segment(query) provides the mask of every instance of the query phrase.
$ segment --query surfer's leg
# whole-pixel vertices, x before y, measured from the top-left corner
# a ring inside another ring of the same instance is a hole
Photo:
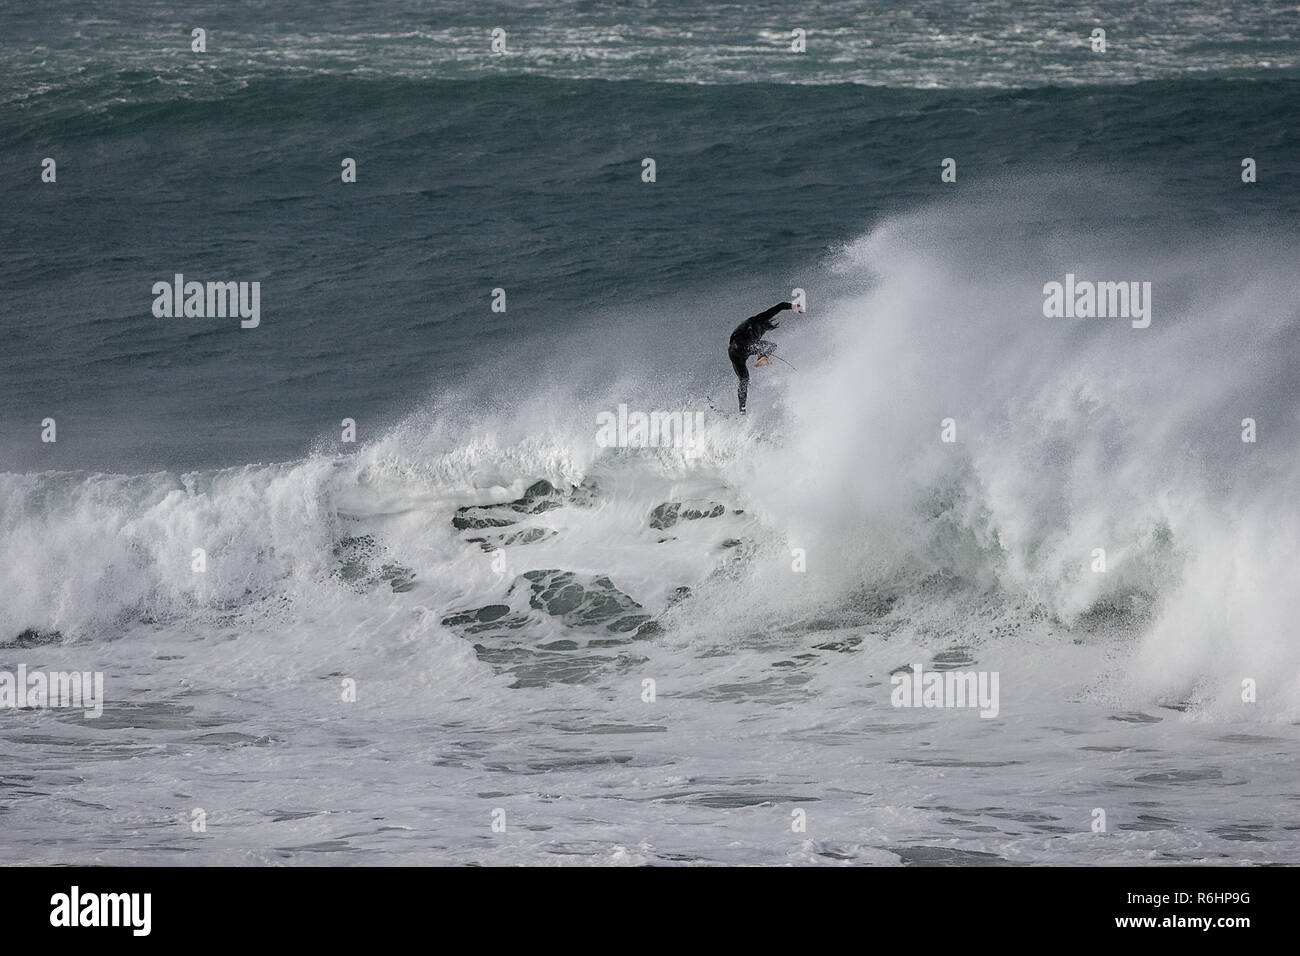
[[[749,371],[746,365],[746,354],[738,349],[729,349],[729,355],[734,371],[738,378],[738,397],[739,409],[742,414],[745,410],[749,377]]]

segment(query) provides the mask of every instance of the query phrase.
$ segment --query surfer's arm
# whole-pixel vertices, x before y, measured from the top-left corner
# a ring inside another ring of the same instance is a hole
[[[770,323],[771,319],[782,311],[792,309],[793,305],[789,302],[782,302],[750,318],[746,324],[750,323],[763,324]]]
[[[777,323],[772,321],[772,317],[784,310],[794,308],[790,302],[782,302],[759,314],[752,316],[739,325],[732,333],[731,342],[737,343],[752,354],[752,347],[763,335],[767,331],[777,327]]]

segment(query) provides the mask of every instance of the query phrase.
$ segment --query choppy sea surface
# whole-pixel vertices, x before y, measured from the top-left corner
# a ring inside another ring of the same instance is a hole
[[[1069,13],[1024,3],[767,4],[410,3],[90,4],[57,2],[0,11],[0,384],[0,670],[103,672],[104,711],[0,707],[0,862],[141,864],[1298,864],[1300,653],[1294,568],[1300,533],[1300,278],[1295,267],[1300,196],[1300,14],[1291,3],[1094,3]],[[736,323],[802,288],[808,309],[770,334],[787,362],[754,372],[748,416],[737,417],[725,339]],[[152,287],[178,273],[197,281],[260,282],[261,321],[154,316]],[[1046,318],[1043,286],[1066,278],[1151,283],[1149,328],[1121,318]],[[998,710],[893,706],[895,676],[916,669],[998,675]],[[620,408],[702,415],[694,448],[602,448],[597,422]]]

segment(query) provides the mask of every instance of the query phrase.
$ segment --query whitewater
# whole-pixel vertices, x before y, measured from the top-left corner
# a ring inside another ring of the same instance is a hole
[[[804,287],[809,309],[770,334],[791,364],[756,371],[746,418],[727,414],[735,395],[713,316],[736,313],[736,287],[678,289],[657,300],[572,314],[559,334],[528,345],[528,375],[507,393],[494,385],[521,361],[517,350],[483,360],[479,376],[430,392],[405,419],[350,449],[323,435],[313,453],[294,460],[180,473],[29,472],[0,474],[0,667],[104,671],[106,705],[97,721],[51,709],[5,714],[5,863],[252,863],[709,864],[1296,863],[1295,757],[1300,706],[1300,650],[1290,629],[1300,610],[1290,559],[1299,530],[1295,355],[1300,326],[1293,235],[1278,223],[1141,226],[1089,213],[1097,191],[1152,206],[1158,188],[1082,171],[1071,181],[1018,179],[896,214],[786,277],[771,301]],[[1151,322],[1043,316],[1043,285],[1071,272],[1152,282]],[[892,706],[893,677],[914,668],[998,673],[999,714]],[[695,448],[599,448],[597,420],[619,406],[706,413]]]

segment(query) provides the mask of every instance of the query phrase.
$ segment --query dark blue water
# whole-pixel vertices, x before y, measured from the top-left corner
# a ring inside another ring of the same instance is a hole
[[[1210,231],[1226,217],[1287,218],[1300,207],[1300,80],[1183,80],[1104,88],[938,91],[754,83],[718,87],[522,77],[465,80],[256,77],[213,98],[148,100],[149,75],[113,77],[114,101],[76,116],[53,90],[33,104],[6,104],[0,114],[3,264],[4,386],[0,439],[9,469],[68,467],[133,471],[286,459],[301,453],[345,416],[379,429],[441,385],[474,374],[484,357],[505,355],[507,375],[529,375],[529,349],[563,340],[570,317],[720,284],[752,285],[755,302],[774,298],[793,275],[885,215],[993,180],[1053,172],[1066,185],[1077,171],[1109,170],[1158,184],[1165,216]],[[178,272],[190,279],[262,282],[262,325],[243,331],[235,320],[153,317],[151,286]],[[1097,195],[1098,220],[1153,217]],[[1257,159],[1262,182],[1246,188],[1238,176],[1243,155]],[[57,419],[60,441],[52,446],[34,441],[44,417]],[[59,163],[57,184],[39,183],[39,160],[49,154]],[[939,183],[939,161],[958,159],[958,184]],[[339,181],[344,156],[358,161],[357,183]],[[491,289],[507,289],[507,313],[491,311]],[[641,159],[657,162],[657,183],[641,182]],[[720,342],[742,314],[717,318]]]
[[[784,7],[656,4],[617,14],[595,5],[382,5],[360,12],[346,3],[200,6],[162,15],[154,5],[125,2],[110,10],[62,1],[3,13],[0,50],[11,83],[0,97],[0,289],[5,331],[0,451],[6,469],[77,468],[135,471],[293,458],[354,417],[372,437],[431,395],[468,379],[488,394],[529,376],[540,348],[553,366],[624,315],[680,295],[736,297],[698,316],[719,333],[814,269],[827,253],[892,213],[997,180],[1054,177],[1065,187],[1101,170],[1156,186],[1155,210],[1097,196],[1097,217],[1212,231],[1223,218],[1283,219],[1296,213],[1297,12],[1282,5],[1171,4],[1166,17],[1122,4],[1099,5],[1096,19],[1063,16],[1050,5],[976,6],[931,1],[865,11],[849,3],[821,3],[796,17],[811,37],[806,54],[792,56]],[[180,272],[195,280],[262,282],[262,327],[242,332],[231,320],[153,318],[151,285]],[[1246,154],[1260,162],[1261,183],[1244,189],[1236,171]],[[937,164],[948,155],[959,160],[959,185],[940,185]],[[1086,39],[1097,23],[1110,25],[1108,52],[1093,54]],[[508,30],[507,55],[486,51],[492,26]],[[39,443],[39,422],[56,418],[59,443]],[[57,184],[39,182],[40,160],[58,161]],[[209,30],[207,52],[189,49],[194,25]],[[342,158],[358,160],[358,182],[340,182]],[[658,182],[640,181],[642,158],[657,160]],[[506,289],[508,312],[490,310],[492,289]],[[609,359],[644,366],[650,355]]]

